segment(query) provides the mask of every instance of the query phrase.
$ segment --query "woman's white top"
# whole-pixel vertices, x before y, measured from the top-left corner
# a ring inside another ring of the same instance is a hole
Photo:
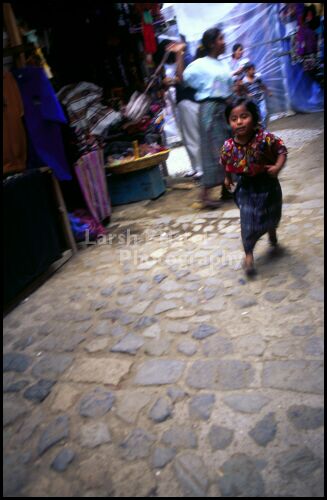
[[[226,98],[230,96],[232,92],[232,82],[230,65],[228,63],[226,59],[222,60],[207,56],[194,61],[187,66],[183,73],[184,84],[195,89],[196,91],[195,98],[197,102],[207,98]]]
[[[232,73],[233,73],[238,70],[245,66],[246,64],[250,62],[248,58],[246,58],[236,59],[232,57],[230,63],[230,65]],[[243,72],[238,75],[233,75],[233,81],[238,80],[243,78],[245,74],[245,72]]]

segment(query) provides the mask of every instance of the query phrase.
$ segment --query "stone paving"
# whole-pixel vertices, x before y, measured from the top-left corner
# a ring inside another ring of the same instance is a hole
[[[114,212],[111,241],[84,249],[4,319],[4,496],[45,497],[174,497],[323,497],[323,191],[322,142],[319,136],[304,144],[300,152],[293,150],[281,178],[285,201],[279,235],[284,251],[279,257],[269,254],[266,238],[259,242],[256,252],[258,276],[249,282],[240,270],[241,248],[238,212],[232,203],[217,211],[197,211],[176,205],[163,212],[160,201],[148,204],[149,215],[136,216],[137,204],[126,211],[134,216],[126,220],[126,212]]]

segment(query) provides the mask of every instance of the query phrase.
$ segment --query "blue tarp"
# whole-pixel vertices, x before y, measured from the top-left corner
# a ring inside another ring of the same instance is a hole
[[[185,35],[188,42],[190,51],[194,54],[197,47],[205,30],[217,25],[221,25],[225,36],[227,47],[226,57],[231,57],[232,47],[235,43],[242,43],[245,49],[244,56],[250,59],[256,66],[257,71],[261,73],[262,78],[273,95],[267,98],[267,105],[270,115],[291,111],[306,112],[322,111],[324,106],[323,92],[319,84],[311,78],[309,74],[303,71],[301,63],[293,64],[289,53],[290,47],[290,38],[286,36],[285,27],[280,20],[279,13],[283,4],[263,3],[224,4],[212,3],[191,4],[187,3],[174,3],[174,7],[179,33]]]

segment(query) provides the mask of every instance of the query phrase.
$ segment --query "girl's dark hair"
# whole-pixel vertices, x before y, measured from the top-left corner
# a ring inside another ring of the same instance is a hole
[[[222,30],[216,27],[215,28],[211,28],[205,31],[202,37],[201,43],[204,48],[206,52],[206,54],[209,54],[215,41],[220,34],[221,34]]]
[[[242,48],[243,50],[243,45],[239,43],[237,43],[233,45],[232,49],[232,53],[234,54],[238,48]]]
[[[255,64],[250,62],[249,62],[245,64],[243,69],[245,70],[243,71],[247,71],[249,69],[254,68],[255,70]]]
[[[229,122],[229,118],[233,109],[238,106],[243,105],[246,107],[247,111],[251,113],[251,114],[253,118],[254,127],[258,124],[260,117],[258,108],[256,104],[252,101],[243,97],[242,98],[238,98],[233,101],[232,103],[227,106],[225,111],[225,115],[227,122]]]

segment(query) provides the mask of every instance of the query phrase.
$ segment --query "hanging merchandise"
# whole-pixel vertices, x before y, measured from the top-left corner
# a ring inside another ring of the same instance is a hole
[[[23,24],[21,28],[21,32],[24,37],[26,37],[28,43],[31,43],[34,47],[34,53],[29,60],[33,61],[35,55],[37,59],[37,64],[36,65],[40,66],[44,69],[46,76],[50,79],[54,77],[49,66],[44,56],[41,48],[39,44],[38,38],[36,34],[36,30],[29,30],[27,24]]]
[[[136,121],[140,120],[147,112],[149,109],[152,101],[150,97],[147,93],[152,87],[155,83],[165,63],[169,56],[168,50],[164,55],[162,60],[157,68],[155,72],[150,79],[144,92],[142,93],[135,91],[132,95],[125,109],[125,115],[129,120]]]
[[[153,25],[153,20],[150,11],[145,11],[143,14],[142,27],[144,42],[144,50],[146,54],[151,54],[151,55],[155,53],[157,49],[157,47],[154,30]]]
[[[74,237],[77,242],[81,242],[86,243],[90,241],[95,241],[101,236],[105,235],[106,231],[102,225],[98,222],[85,210],[80,209],[68,214],[69,219]]]
[[[115,126],[122,121],[122,114],[106,106],[102,105],[102,100],[103,90],[95,84],[88,82],[79,82],[81,83],[68,85],[63,88],[56,94],[66,108],[69,119],[70,127],[74,130],[77,140],[78,149],[82,153],[101,147],[101,138],[110,128]]]
[[[97,150],[84,155],[80,158],[75,166],[75,171],[88,209],[93,218],[99,223],[111,216],[111,210],[109,197],[106,183],[103,156],[103,150]]]
[[[15,79],[10,72],[3,73],[3,171],[5,174],[15,172],[22,172],[26,167],[26,136],[22,120],[24,113],[23,102]]]
[[[44,166],[49,166],[59,180],[71,180],[72,178],[69,165],[66,159],[65,154],[60,126],[67,122],[60,104],[55,94],[52,86],[45,74],[43,68],[31,67],[24,67],[26,68],[14,69],[13,72],[17,82],[23,99],[26,124],[29,138],[37,154]]]

